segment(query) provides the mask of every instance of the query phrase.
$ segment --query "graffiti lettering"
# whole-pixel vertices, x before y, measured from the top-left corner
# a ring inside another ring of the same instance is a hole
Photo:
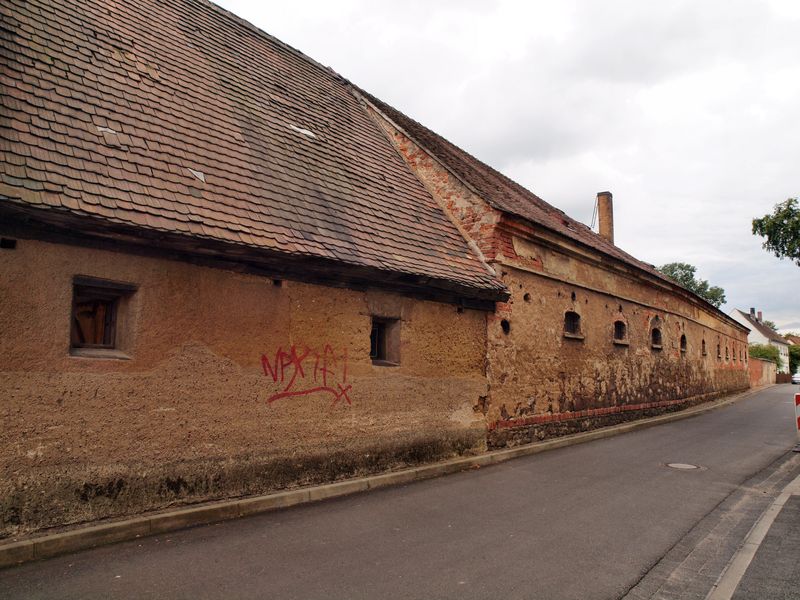
[[[341,401],[351,406],[352,402],[349,394],[353,386],[347,383],[348,356],[346,347],[338,356],[330,345],[326,344],[320,352],[305,346],[291,346],[288,351],[278,348],[272,361],[266,354],[262,354],[261,359],[264,375],[271,378],[274,383],[279,383],[283,389],[266,399],[269,404],[284,398],[320,393],[329,394],[332,398],[332,407]]]

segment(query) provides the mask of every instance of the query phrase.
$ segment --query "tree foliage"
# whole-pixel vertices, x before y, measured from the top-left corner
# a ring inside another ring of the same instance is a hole
[[[687,263],[678,262],[674,262],[663,265],[658,268],[659,271],[683,287],[693,292],[706,300],[717,308],[724,304],[726,299],[724,289],[717,286],[711,286],[707,280],[696,279],[695,275],[698,268]]]
[[[765,344],[753,344],[749,346],[749,356],[753,358],[758,358],[772,361],[776,363],[778,369],[782,368],[782,363],[779,350],[776,346]]]
[[[761,323],[772,330],[776,332],[777,332],[777,326],[773,321],[769,320],[762,320]]]
[[[800,345],[791,345],[789,348],[789,363],[790,373],[797,373],[800,366]]]
[[[789,198],[785,202],[777,204],[772,213],[752,220],[752,234],[767,238],[762,244],[763,248],[773,253],[780,258],[789,258],[800,266],[800,209],[797,198]]]

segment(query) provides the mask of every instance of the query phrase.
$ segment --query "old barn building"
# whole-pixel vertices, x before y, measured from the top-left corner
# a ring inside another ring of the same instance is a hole
[[[120,3],[12,0],[4,5],[0,191],[0,415],[0,536],[218,498],[238,496],[353,476],[596,426],[685,406],[748,386],[745,328],[613,245],[609,195],[601,198],[604,237],[597,235],[495,171],[297,51],[204,0],[135,1]]]

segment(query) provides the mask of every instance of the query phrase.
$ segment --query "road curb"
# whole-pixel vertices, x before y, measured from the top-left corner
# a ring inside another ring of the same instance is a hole
[[[524,445],[381,474],[311,487],[280,492],[262,496],[217,502],[156,514],[78,528],[71,530],[0,544],[0,569],[30,561],[156,534],[253,515],[300,504],[334,498],[393,485],[398,485],[496,464],[520,457],[583,443],[696,416],[736,402],[765,389],[761,387],[680,411]]]

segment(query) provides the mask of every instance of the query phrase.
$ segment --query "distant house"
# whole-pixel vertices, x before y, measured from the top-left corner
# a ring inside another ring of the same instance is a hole
[[[783,338],[789,341],[791,345],[796,345],[800,346],[800,336],[792,334],[788,334],[782,337],[785,337]]]
[[[731,317],[751,329],[748,339],[748,344],[772,345],[777,347],[779,351],[781,359],[781,364],[778,369],[777,373],[789,373],[789,347],[792,343],[763,323],[763,316],[761,311],[756,312],[753,307],[748,314],[738,309],[734,309],[730,314]]]

